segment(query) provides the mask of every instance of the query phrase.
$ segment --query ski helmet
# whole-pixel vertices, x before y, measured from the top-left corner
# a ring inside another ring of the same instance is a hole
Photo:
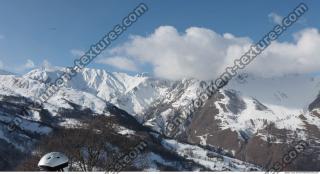
[[[69,160],[67,156],[60,152],[51,152],[46,154],[39,160],[38,167],[43,171],[67,171],[67,168]]]

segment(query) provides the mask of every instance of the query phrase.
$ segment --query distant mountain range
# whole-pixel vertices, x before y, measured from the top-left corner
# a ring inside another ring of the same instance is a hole
[[[92,69],[86,68],[69,82],[67,86],[62,88],[40,108],[30,108],[35,96],[39,96],[48,86],[67,69],[59,67],[54,67],[33,70],[22,76],[0,71],[0,162],[0,170],[14,170],[28,155],[32,155],[37,144],[41,143],[41,137],[55,135],[55,130],[60,127],[84,126],[83,121],[87,121],[97,116],[116,118],[115,134],[120,137],[149,135],[145,140],[154,146],[145,153],[151,163],[139,168],[139,162],[133,163],[138,170],[146,169],[151,170],[183,170],[228,171],[267,170],[286,153],[297,141],[302,140],[308,141],[311,146],[290,165],[286,166],[285,170],[320,170],[320,77],[315,77],[303,75],[290,75],[272,78],[264,78],[255,76],[251,74],[240,74],[225,87],[205,102],[203,106],[188,116],[178,129],[177,134],[172,135],[166,128],[167,123],[187,109],[188,104],[197,98],[197,94],[203,90],[198,79],[185,79],[177,81],[164,80],[143,74],[133,76],[123,73],[113,73],[100,69]],[[6,127],[17,114],[23,121],[15,132],[10,132]],[[19,154],[15,158],[7,159],[3,156],[9,152]],[[19,114],[24,106],[28,108],[28,116]],[[164,152],[173,153],[170,158]],[[162,153],[154,149],[163,149]],[[173,161],[176,165],[170,165]]]

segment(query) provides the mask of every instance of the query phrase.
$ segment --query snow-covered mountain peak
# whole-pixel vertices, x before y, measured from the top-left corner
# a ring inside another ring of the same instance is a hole
[[[73,88],[81,90],[85,90],[89,91],[93,89],[99,91],[99,87],[100,88],[105,85],[109,86],[111,88],[115,88],[119,91],[126,92],[130,90],[148,78],[149,77],[135,76],[131,76],[127,74],[123,73],[118,73],[116,72],[112,73],[102,69],[98,69],[84,68],[81,72],[76,75],[68,84],[67,86]],[[36,80],[47,83],[53,83],[55,79],[59,78],[62,75],[67,71],[67,68],[42,68],[38,69],[35,69],[24,75],[24,77]]]
[[[123,73],[114,72],[112,73],[102,69],[97,69],[85,68],[67,83],[66,88],[68,88],[80,91],[89,93],[105,101],[111,102],[119,107],[121,105],[123,109],[128,107],[135,106],[133,110],[126,110],[130,113],[135,114],[134,110],[138,112],[138,110],[143,111],[146,106],[152,102],[154,98],[157,98],[157,93],[152,89],[156,87],[162,82],[158,81],[146,76],[133,76]],[[47,84],[52,83],[67,71],[67,68],[51,69],[42,68],[40,69],[35,69],[23,76],[24,78],[31,79]],[[144,92],[137,92],[142,90]]]

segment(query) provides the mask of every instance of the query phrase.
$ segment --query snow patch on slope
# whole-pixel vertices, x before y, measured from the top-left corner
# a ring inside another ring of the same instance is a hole
[[[197,146],[180,143],[174,140],[171,140],[165,139],[162,141],[162,145],[166,148],[177,153],[179,155],[187,159],[189,159],[193,161],[214,171],[224,171],[228,170],[235,171],[244,171],[261,170],[261,169],[251,164],[235,159],[229,157],[223,156],[219,154],[202,148]],[[212,155],[208,155],[208,153],[210,154]]]

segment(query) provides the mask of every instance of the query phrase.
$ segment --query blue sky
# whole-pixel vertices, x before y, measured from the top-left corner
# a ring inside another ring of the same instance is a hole
[[[235,1],[228,0],[220,1],[213,1],[205,0],[201,1],[167,0],[156,1],[114,0],[58,0],[52,1],[30,0],[26,1],[18,0],[2,0],[0,7],[0,57],[2,68],[11,71],[22,73],[28,71],[28,68],[42,64],[45,59],[53,65],[62,66],[70,66],[76,57],[71,50],[87,50],[91,44],[96,42],[115,25],[121,22],[122,18],[135,8],[141,1],[148,5],[149,11],[113,43],[111,47],[117,47],[129,41],[129,35],[139,35],[145,37],[153,33],[159,26],[172,26],[180,33],[184,33],[187,28],[194,27],[200,27],[212,30],[219,34],[230,33],[238,37],[247,37],[256,42],[275,25],[268,16],[271,12],[282,16],[286,15],[298,5],[301,1],[288,0],[278,1],[274,0],[270,1],[255,1],[251,0]],[[319,11],[320,1],[303,1],[309,6],[309,10],[303,17],[300,22],[295,24],[279,38],[280,42],[293,42],[292,34],[306,28],[320,28],[320,15]],[[112,71],[121,71],[120,69],[107,65],[94,62],[88,67],[102,68]],[[144,71],[154,73],[154,66],[147,63],[140,66],[139,71]],[[29,58],[29,64],[26,63]]]

